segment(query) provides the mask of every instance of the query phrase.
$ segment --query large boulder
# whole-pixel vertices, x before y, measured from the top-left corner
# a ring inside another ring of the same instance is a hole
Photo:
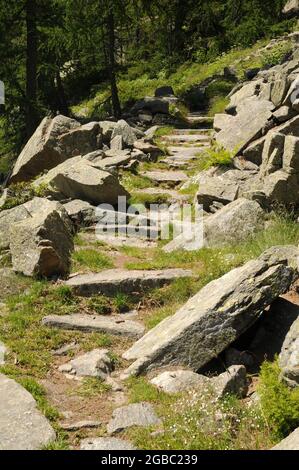
[[[283,14],[289,17],[297,16],[299,13],[299,0],[288,0],[285,5],[283,9]]]
[[[204,219],[204,242],[205,246],[219,246],[241,240],[245,240],[251,237],[258,230],[263,228],[264,224],[264,212],[256,201],[252,201],[242,198],[240,198],[224,207],[212,215]]]
[[[73,249],[73,242],[70,230],[57,210],[51,208],[38,212],[33,216],[10,226],[10,247],[13,269],[18,272],[28,276],[47,277],[67,275],[70,269],[71,261],[71,253]]]
[[[280,356],[280,366],[282,370],[282,377],[290,386],[295,387],[299,387],[299,317],[293,324],[290,329],[289,333],[287,335],[283,344],[282,349]]]
[[[280,295],[287,291],[298,275],[298,248],[291,246],[275,247],[267,251],[257,259],[249,262],[243,266],[233,270],[217,280],[211,282],[192,298],[174,315],[164,320],[131,347],[122,357],[129,361],[136,361],[127,369],[127,374],[139,374],[151,369],[167,366],[183,366],[197,371],[229,346],[259,318],[264,309],[268,306]]]
[[[128,196],[128,194],[119,182],[118,178],[110,173],[97,168],[89,161],[80,157],[75,157],[66,162],[62,163],[34,182],[35,186],[43,185],[47,185],[49,193],[58,198],[64,199],[68,198],[75,199],[80,199],[96,205],[103,203],[108,203],[113,204],[117,203],[119,196]]]
[[[32,217],[40,213],[44,213],[53,210],[57,211],[70,232],[72,231],[72,224],[66,211],[60,203],[55,201],[51,201],[45,198],[36,197],[31,200],[19,206],[9,209],[0,212],[0,249],[8,249],[10,242],[10,227],[17,223]]]
[[[298,451],[299,449],[299,428],[296,429],[296,430],[274,447],[273,446],[272,450],[283,451]]]
[[[17,160],[10,179],[10,183],[14,183],[31,180],[46,170],[52,169],[69,158],[79,155],[83,155],[98,149],[101,145],[101,131],[98,123],[91,123],[81,126],[79,122],[61,115],[52,119],[46,116],[24,148]]]
[[[0,373],[0,427],[1,431],[0,450],[38,450],[55,440],[55,432],[47,420],[37,408],[36,402],[29,392],[24,389],[20,384]]]

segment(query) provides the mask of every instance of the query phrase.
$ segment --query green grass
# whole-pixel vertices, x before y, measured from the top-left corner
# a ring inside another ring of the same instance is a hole
[[[155,133],[155,138],[159,138],[164,137],[170,135],[174,132],[174,127],[170,126],[165,126],[157,129]]]
[[[196,163],[196,172],[206,170],[212,167],[226,166],[229,167],[232,162],[232,153],[228,150],[216,145],[215,145],[210,148],[202,152],[197,155],[198,159]],[[193,170],[194,173],[194,169]]]
[[[292,389],[280,380],[280,369],[277,360],[273,363],[265,362],[261,369],[260,378],[260,382],[258,390],[261,398],[261,403],[264,415],[266,419],[273,435],[279,440],[287,436],[295,429],[299,426],[299,388]]]
[[[226,96],[216,96],[210,99],[208,115],[211,116],[215,116],[216,114],[220,114],[224,113],[226,108],[228,105],[230,101]]]
[[[152,187],[152,183],[150,179],[142,176],[140,175],[136,175],[127,172],[127,173],[123,174],[121,178],[121,181],[123,185],[128,192],[131,192],[137,189],[143,189],[147,188]]]
[[[83,398],[87,398],[98,397],[98,396],[106,393],[111,390],[111,387],[107,384],[98,378],[88,377],[89,378],[84,378],[82,383],[79,388],[79,389],[76,390],[76,395],[78,395],[82,397]]]
[[[169,195],[165,194],[149,194],[140,192],[136,193],[132,192],[129,200],[129,204],[132,205],[140,204],[149,209],[152,204],[170,204],[170,200],[171,198]]]
[[[114,264],[110,257],[105,254],[93,249],[81,249],[74,252],[72,257],[73,263],[73,271],[77,271],[88,268],[90,270],[97,272],[106,269],[114,268]]]
[[[163,431],[152,435],[154,428],[130,430],[127,435],[139,449],[154,450],[219,450],[262,449],[271,447],[273,443],[267,424],[259,409],[254,407],[250,407],[244,402],[240,401],[234,397],[230,397],[218,402],[212,399],[209,391],[192,391],[177,395],[169,396],[157,390],[143,378],[132,379],[128,382],[130,402],[140,402],[147,401],[153,403],[157,413],[163,419]]]
[[[35,197],[44,197],[47,192],[47,185],[41,185],[37,187],[27,183],[26,181],[21,183],[17,183],[9,187],[9,194],[4,204],[0,210],[10,209],[17,206],[25,203],[29,201]]]
[[[70,342],[76,341],[83,351],[89,351],[95,348],[110,346],[112,341],[108,335],[95,333],[86,334],[45,327],[41,322],[43,317],[49,315],[64,315],[76,313],[83,310],[85,299],[74,298],[64,286],[55,288],[45,282],[38,282],[34,281],[30,289],[27,289],[26,293],[12,296],[6,299],[7,309],[5,316],[0,316],[0,339],[5,343],[9,350],[7,357],[7,364],[1,367],[1,371],[19,380],[28,377],[35,379],[45,378],[51,367],[53,357],[51,352]]]

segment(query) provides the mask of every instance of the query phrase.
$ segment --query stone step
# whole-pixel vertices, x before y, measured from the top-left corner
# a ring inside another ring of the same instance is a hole
[[[18,383],[2,374],[0,374],[0,431],[1,437],[0,446],[0,450],[39,450],[56,439],[55,432],[45,417],[37,408],[36,402],[30,393],[26,390]]]
[[[172,135],[190,135],[195,134],[210,135],[213,131],[212,129],[202,128],[195,129],[190,128],[188,129],[176,129],[174,130]]]
[[[141,173],[141,175],[157,183],[165,183],[173,185],[177,185],[188,180],[188,176],[183,172],[163,171],[149,171]]]
[[[180,194],[180,193],[174,190],[161,188],[157,187],[152,187],[154,188],[147,188],[139,190],[137,190],[133,193],[138,194],[161,195],[164,195],[168,197],[169,197],[171,204],[172,202],[183,201],[188,201],[188,196]]]
[[[87,438],[81,441],[80,446],[80,450],[89,451],[128,451],[137,450],[130,442],[120,439],[112,437],[103,437],[101,438]]]
[[[75,314],[71,315],[66,315],[62,316],[58,315],[51,315],[43,318],[42,323],[44,326],[68,330],[76,330],[90,333],[94,332],[105,333],[118,336],[123,336],[135,338],[140,338],[143,334],[145,330],[144,326],[139,322],[124,318],[124,315],[110,316],[91,315],[83,314]]]
[[[206,135],[196,134],[192,135],[192,134],[187,135],[183,134],[184,135],[179,134],[177,135],[173,135],[165,136],[163,139],[164,142],[174,142],[187,143],[208,142],[208,144],[211,140],[210,137]]]
[[[149,403],[144,402],[142,403],[137,403],[122,407],[114,410],[112,418],[107,426],[107,430],[108,434],[112,435],[118,433],[134,426],[141,427],[147,427],[161,425],[162,421],[158,417],[155,412],[153,405]]]
[[[143,291],[149,289],[158,288],[170,283],[176,279],[190,277],[190,279],[193,275],[192,271],[180,269],[170,269],[151,271],[113,269],[109,270],[105,270],[99,273],[93,273],[74,276],[65,282],[66,285],[72,288],[75,294],[83,296],[103,295],[112,296],[119,292],[130,293]]]
[[[185,156],[183,157],[190,156],[196,156],[201,152],[209,148],[209,146],[191,147],[169,146],[168,149],[170,156]]]
[[[124,237],[120,236],[120,234],[116,237],[112,235],[108,234],[102,235],[97,234],[96,237],[97,241],[116,247],[124,247],[124,246],[144,249],[147,248],[151,249],[157,247],[157,241],[155,240],[144,239],[133,237]]]

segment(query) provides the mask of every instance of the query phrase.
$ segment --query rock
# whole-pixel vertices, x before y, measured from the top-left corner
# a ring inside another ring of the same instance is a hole
[[[167,371],[162,373],[151,380],[150,382],[161,390],[166,393],[173,394],[180,393],[187,390],[192,389],[197,389],[208,385],[209,381],[207,377],[198,374],[191,371],[185,370],[177,370],[173,371]]]
[[[109,351],[102,349],[95,349],[85,354],[73,359],[67,363],[60,366],[58,371],[79,377],[96,377],[104,381],[109,374],[113,371],[114,367],[113,361],[109,355]]]
[[[0,373],[0,425],[1,433],[0,450],[38,450],[45,446],[55,439],[55,433],[45,417],[38,411],[36,403],[30,393],[25,390],[22,386]]]
[[[57,211],[67,227],[72,231],[72,225],[64,208],[60,203],[51,201],[45,198],[38,198],[36,197],[30,201],[18,206],[0,212],[0,249],[5,249],[9,247],[10,239],[10,227],[17,223],[32,217],[41,213],[45,213],[51,211]]]
[[[263,128],[271,117],[274,106],[270,101],[253,98],[249,98],[243,102],[243,105],[239,112],[234,116],[232,116],[226,127],[222,127],[222,129],[216,136],[216,142],[232,152],[233,155],[235,155],[246,147],[253,141],[261,136]],[[251,119],[253,115],[256,119]]]
[[[224,205],[228,204],[232,202],[237,199],[239,191],[239,184],[234,181],[230,181],[225,177],[219,176],[210,178],[204,183],[199,185],[199,190],[196,197],[198,204],[202,205],[204,211],[209,212],[214,202],[220,203]]]
[[[285,136],[277,131],[272,131],[267,134],[265,141],[262,157],[262,164],[260,172],[261,177],[268,175],[282,168],[282,164],[284,149],[285,140]]]
[[[274,247],[268,250],[257,259],[249,262],[205,286],[174,315],[166,319],[150,331],[127,351],[123,354],[123,358],[129,361],[137,361],[128,368],[127,373],[139,374],[150,369],[167,366],[186,366],[197,371],[229,346],[259,318],[263,310],[288,289],[298,275],[297,266],[298,248],[290,246]]]
[[[156,416],[154,409],[152,405],[147,403],[137,403],[116,409],[113,413],[112,418],[108,424],[107,429],[108,434],[115,434],[134,426],[143,427],[155,426],[161,424],[161,420]]]
[[[20,222],[10,226],[10,250],[12,258],[12,264],[14,271],[29,276],[48,277],[57,276],[64,276],[68,274],[71,266],[71,253],[73,250],[73,241],[69,228],[65,223],[59,212],[50,207],[48,209]]]
[[[123,315],[107,317],[109,316],[96,316],[81,314],[75,314],[73,315],[63,315],[65,316],[53,315],[44,317],[42,321],[43,325],[50,327],[77,331],[75,330],[86,332],[97,332],[130,337],[134,338],[138,338],[142,336],[145,329],[141,323],[129,319],[125,319]]]
[[[142,139],[143,140],[139,140],[134,143],[134,148],[138,150],[139,150],[145,154],[150,154],[153,160],[154,160],[162,153],[159,147],[146,141]]]
[[[44,176],[35,181],[34,185],[46,184],[49,189],[49,193],[57,197],[63,198],[80,199],[96,205],[104,203],[116,204],[119,196],[128,196],[128,194],[119,182],[118,178],[106,171],[100,170],[94,167],[93,163],[79,157],[75,157],[59,165],[55,168],[51,170]]]
[[[5,364],[5,356],[7,353],[7,349],[5,345],[0,341],[0,366]]]
[[[126,121],[122,120],[118,121],[112,133],[111,139],[111,143],[115,137],[120,136],[122,137],[123,144],[127,147],[133,147],[134,142],[138,139],[138,137],[136,131],[131,127],[129,125]]]
[[[70,432],[78,431],[86,429],[93,429],[98,428],[100,427],[102,423],[98,421],[79,421],[79,422],[67,424],[62,423],[60,426],[63,430]]]
[[[104,143],[106,144],[110,144],[110,143],[114,129],[116,128],[117,124],[116,122],[108,121],[100,121],[99,124],[103,140]]]
[[[282,376],[285,382],[292,387],[299,387],[299,316],[293,324],[290,329],[287,335],[283,344],[282,349],[279,360],[282,371]]]
[[[102,148],[102,138],[100,130],[99,123],[95,122],[91,122],[71,130],[67,133],[62,135],[57,138],[56,146],[59,151],[61,155],[67,156],[67,158],[71,158],[79,155],[83,156],[90,153]]]
[[[158,98],[146,97],[142,100],[138,101],[137,102],[133,107],[130,112],[133,114],[137,114],[141,111],[145,110],[149,111],[154,115],[160,114],[164,115],[164,114],[168,115],[169,113],[169,102],[168,102],[162,98]]]
[[[257,231],[263,228],[264,225],[265,215],[257,202],[248,200],[243,198],[240,198],[219,210],[214,214],[206,218],[204,222],[204,242],[205,246],[219,246],[236,241],[249,239]]]
[[[163,171],[148,171],[141,173],[144,177],[148,178],[154,182],[156,183],[160,183],[175,184],[173,185],[179,184],[188,180],[188,176],[183,172]]]
[[[285,171],[290,174],[292,173],[297,174],[299,173],[299,138],[289,135],[285,137],[283,157],[282,160],[282,166]]]
[[[65,345],[60,348],[53,351],[52,350],[52,355],[55,356],[62,356],[67,355],[70,351],[74,351],[79,348],[79,345],[75,342],[71,342],[73,343],[67,344]]]
[[[111,156],[102,160],[98,165],[97,163],[97,168],[101,169],[105,171],[109,171],[116,168],[125,167],[132,161],[132,157],[131,154],[126,151],[122,151],[114,152],[114,156],[110,153]],[[108,152],[106,152],[107,156]]]
[[[155,92],[155,97],[165,97],[172,96],[174,95],[174,91],[172,87],[170,86],[164,86],[157,88]]]
[[[160,127],[156,125],[151,127],[147,130],[145,132],[145,140],[148,141],[152,141],[152,140],[155,136],[157,131],[159,128]]]
[[[80,123],[72,119],[60,115],[52,119],[49,117],[44,118],[40,125],[35,132],[26,145],[18,158],[13,170],[9,183],[13,183],[31,180],[45,170],[53,168],[68,158],[67,155],[61,154],[61,150],[57,147],[57,140],[60,136],[65,134],[73,129],[77,129],[80,127]]]
[[[95,214],[96,208],[86,201],[82,201],[78,199],[76,199],[62,205],[70,218],[75,225],[79,227],[82,226],[91,225],[95,220]]]
[[[230,367],[225,373],[221,374],[217,377],[211,379],[210,382],[218,398],[222,398],[226,395],[235,395],[243,399],[247,395],[248,387],[246,373],[246,368],[242,365],[235,365]]]
[[[273,116],[279,123],[283,123],[289,120],[294,117],[295,113],[294,111],[287,106],[281,106],[280,108],[276,110],[273,114]]]
[[[122,135],[115,135],[111,140],[110,146],[111,150],[115,151],[119,151],[123,150],[124,146],[123,139]]]
[[[297,0],[288,0],[285,5],[283,9],[283,14],[289,17],[296,16],[298,15],[299,11],[299,1]],[[299,432],[298,430],[298,434],[299,436]]]
[[[99,273],[93,274],[86,274],[75,276],[66,281],[66,285],[72,288],[76,295],[86,296],[101,295],[113,296],[118,292],[130,293],[143,291],[149,289],[161,287],[172,282],[173,280],[193,276],[192,271],[180,269],[171,269],[151,271],[113,269],[111,270],[105,270]]]
[[[120,451],[122,450],[127,451],[137,450],[132,444],[127,441],[115,438],[109,437],[111,438],[93,438],[85,439],[81,441],[80,448],[81,450],[90,451],[97,451],[101,450],[106,451],[113,451],[111,450]]]
[[[262,161],[262,155],[266,136],[264,136],[259,139],[253,142],[243,150],[243,155],[245,159],[257,165],[261,165]]]
[[[272,450],[281,451],[294,451],[299,450],[299,428],[296,429],[296,430],[291,433],[288,437],[283,440],[278,444],[274,447],[273,446]]]
[[[271,100],[273,104],[277,107],[281,106],[287,93],[289,87],[287,74],[285,72],[281,72],[276,74],[275,80],[272,87],[271,94]]]

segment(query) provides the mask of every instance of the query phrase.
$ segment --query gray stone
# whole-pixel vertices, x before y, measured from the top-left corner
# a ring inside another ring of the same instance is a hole
[[[105,380],[108,375],[113,371],[114,367],[113,361],[109,355],[109,351],[102,349],[94,349],[94,350],[73,359],[67,363],[60,366],[59,371],[79,377],[96,377]]]
[[[71,232],[58,212],[50,206],[49,208],[29,218],[10,226],[10,250],[12,258],[12,265],[14,270],[27,276],[49,277],[54,276],[64,276],[68,274],[71,266],[71,253],[73,250],[73,242]]]
[[[131,451],[136,449],[131,443],[120,439],[109,437],[111,438],[93,438],[85,439],[81,441],[80,448],[81,450],[90,451],[97,451],[101,450],[106,451],[113,451],[111,450],[120,451]]]
[[[0,340],[0,365],[4,365],[5,363],[5,356],[7,353],[8,352],[6,347]]]
[[[127,374],[133,373],[138,374],[150,369],[167,366],[186,366],[196,371],[206,364],[229,346],[259,318],[264,308],[271,304],[277,297],[287,291],[298,275],[297,267],[298,249],[292,246],[274,247],[267,251],[257,259],[249,262],[243,266],[235,269],[207,285],[193,297],[174,315],[164,320],[131,347],[128,351],[123,354],[123,358],[129,361],[137,361],[128,368]]]
[[[230,203],[237,199],[239,191],[239,184],[234,181],[229,181],[224,177],[220,176],[210,178],[204,183],[199,185],[199,190],[196,197],[198,204],[202,205],[204,211],[208,212],[215,201],[224,205],[225,205]]]
[[[292,173],[299,174],[299,138],[291,135],[285,136],[285,141],[283,157],[282,166],[284,170],[288,173]]]
[[[240,351],[232,347],[228,348],[225,352],[225,364],[227,367],[239,365],[244,365],[242,366],[248,367],[253,366],[253,365],[255,361],[252,355],[246,351]]]
[[[273,84],[273,86],[271,90],[271,100],[275,107],[281,106],[286,95],[289,87],[287,73],[283,72],[276,74],[275,80]]]
[[[275,131],[272,131],[267,134],[264,146],[262,158],[262,164],[260,172],[260,177],[266,176],[282,168],[283,157],[285,140],[285,135],[282,134]]]
[[[136,131],[131,127],[129,125],[126,121],[122,120],[119,120],[112,133],[111,142],[117,136],[121,136],[123,142],[126,147],[133,147],[134,142],[138,139],[138,137]]]
[[[243,155],[246,160],[248,160],[257,165],[261,165],[262,161],[262,155],[266,136],[264,136],[257,140],[256,140],[249,145],[247,146],[245,150],[243,150]]]
[[[295,387],[299,387],[299,318],[297,318],[291,327],[289,332],[287,335],[282,347],[282,350],[280,356],[280,366],[282,370],[282,377],[290,386]]]
[[[144,177],[148,178],[154,182],[157,183],[164,183],[177,185],[188,180],[188,176],[184,172],[162,171],[148,171],[141,173]]]
[[[295,16],[299,13],[299,1],[297,0],[288,0],[285,5],[283,9],[283,14],[290,17]],[[298,434],[299,436],[299,432],[298,430]]]
[[[299,428],[296,429],[296,430],[274,447],[273,446],[272,450],[281,451],[294,451],[299,450]]]
[[[257,231],[263,228],[264,224],[265,214],[257,202],[248,200],[243,198],[240,198],[219,210],[214,214],[204,219],[204,242],[205,246],[219,246],[234,242],[236,241],[249,239]]]
[[[161,424],[161,420],[156,416],[154,409],[152,405],[147,403],[138,403],[115,409],[112,416],[112,418],[107,426],[107,430],[109,434],[115,434],[134,426],[142,427],[146,427],[155,426]]]
[[[30,394],[20,385],[13,380],[8,378],[0,373],[0,427],[1,431],[0,450],[38,450],[45,446],[55,439],[55,433],[45,417],[38,411],[36,402]]]
[[[124,146],[123,139],[122,135],[115,135],[111,140],[110,146],[111,150],[115,151],[119,151],[123,150]]]
[[[150,382],[165,393],[173,394],[180,393],[187,390],[192,389],[198,389],[202,387],[206,387],[209,383],[209,379],[202,375],[186,370],[175,370],[173,371],[167,371],[160,374],[151,380]]]
[[[63,430],[71,432],[78,431],[86,429],[95,429],[100,427],[101,426],[101,422],[97,421],[85,420],[87,421],[81,421],[73,423],[67,424],[63,423],[59,425]]]
[[[135,338],[141,337],[144,333],[145,328],[141,323],[129,319],[125,319],[123,315],[113,316],[108,316],[77,314],[72,315],[63,315],[65,316],[53,315],[44,317],[42,321],[43,325],[50,327],[76,331],[108,333],[108,334],[125,336]]]
[[[154,161],[161,153],[162,153],[159,147],[142,139],[143,140],[137,140],[134,144],[134,148],[140,151],[145,154],[150,154],[150,155]]]
[[[117,125],[117,123],[112,121],[100,121],[99,124],[103,140],[104,143],[106,144],[110,144],[112,134]]]
[[[292,109],[287,106],[283,106],[281,107],[273,113],[273,117],[280,123],[283,123],[289,120],[294,117],[295,113]]]
[[[226,395],[235,395],[243,399],[246,395],[248,390],[247,378],[246,373],[246,368],[242,365],[235,365],[230,367],[227,371],[217,377],[211,379],[210,382],[218,398],[222,398]]]
[[[57,146],[57,141],[58,137],[67,133],[73,129],[77,129],[80,128],[80,123],[72,119],[60,115],[52,119],[49,117],[44,118],[40,125],[35,132],[26,145],[18,158],[13,170],[10,181],[12,183],[31,180],[42,172],[52,168],[66,160],[68,156],[61,153],[61,150]]]
[[[117,203],[119,196],[128,196],[128,194],[119,182],[117,177],[106,171],[100,170],[94,167],[93,163],[79,157],[75,157],[59,165],[55,168],[49,171],[47,175],[43,176],[34,182],[36,186],[43,184],[47,185],[49,189],[49,193],[55,196],[64,198],[79,199],[89,202],[96,205],[103,203],[109,203],[113,204]]]
[[[95,214],[96,208],[86,201],[82,201],[78,199],[75,199],[71,201],[63,205],[63,206],[73,223],[77,226],[82,226],[92,224],[95,220]]]
[[[103,295],[113,296],[118,292],[131,293],[161,287],[172,282],[172,281],[180,278],[193,277],[192,271],[180,269],[170,269],[151,271],[131,270],[113,269],[111,270],[105,270],[99,273],[91,274],[86,274],[75,276],[66,281],[66,285],[72,288],[75,293],[82,296]]]

